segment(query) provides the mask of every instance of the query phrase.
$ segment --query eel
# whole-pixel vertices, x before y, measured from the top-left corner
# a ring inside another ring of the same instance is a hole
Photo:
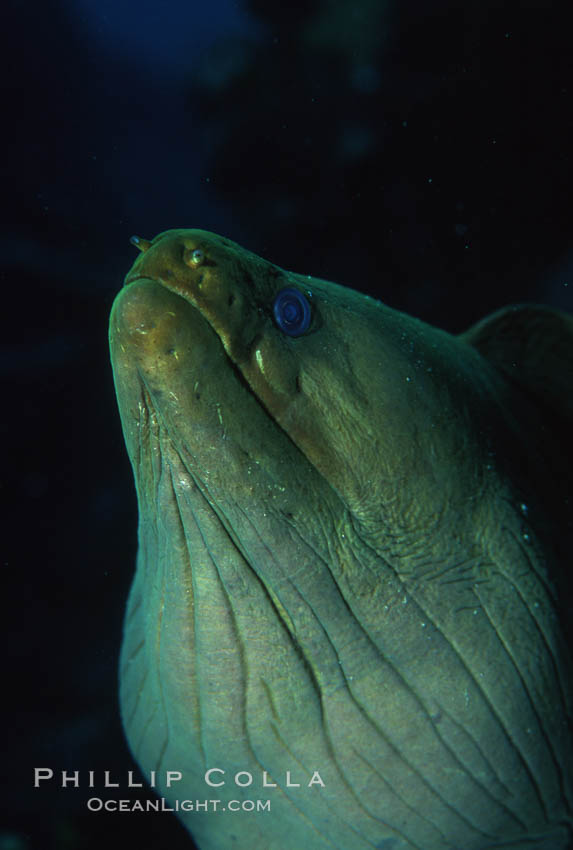
[[[571,651],[567,632],[572,534],[570,499],[573,351],[573,318],[562,312],[529,304],[505,308],[457,337],[344,286],[280,269],[226,238],[199,229],[173,229],[149,240],[132,237],[140,252],[113,305],[110,321],[111,359],[124,436],[135,478],[139,512],[137,567],[127,609],[120,663],[120,708],[129,745],[144,773],[182,820],[201,850],[487,850],[565,850],[573,834]]]

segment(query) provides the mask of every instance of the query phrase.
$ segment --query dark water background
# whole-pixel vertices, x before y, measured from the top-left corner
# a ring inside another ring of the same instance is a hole
[[[133,570],[136,544],[136,503],[117,415],[107,348],[107,319],[112,301],[135,254],[127,240],[133,232],[148,238],[170,227],[199,227],[220,232],[282,266],[350,285],[455,333],[505,303],[529,300],[573,310],[573,55],[566,3],[475,0],[301,0],[295,7],[278,0],[210,1],[53,0],[35,4],[6,0],[2,7],[2,227],[0,234],[2,289],[2,540],[5,671],[0,850],[190,849],[188,836],[172,816],[95,815],[85,811],[90,789],[32,788],[32,767],[117,773],[123,783],[132,763],[117,720],[116,667],[124,605]],[[122,789],[121,798],[142,796]]]

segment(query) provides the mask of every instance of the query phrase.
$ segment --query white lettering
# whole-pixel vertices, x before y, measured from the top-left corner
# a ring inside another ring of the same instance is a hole
[[[173,783],[182,780],[182,773],[178,771],[166,771],[166,783],[167,787],[171,787]]]
[[[133,771],[128,771],[128,787],[137,787],[141,788],[143,787],[143,783],[133,781]]]
[[[104,787],[108,788],[113,787],[119,787],[119,783],[115,783],[111,782],[110,777],[110,771],[105,771],[104,776],[105,777],[104,782]]]
[[[321,787],[325,787],[325,784],[320,776],[320,775],[318,771],[314,771],[311,779],[308,784],[309,788],[312,785],[317,784],[321,786]]]
[[[241,771],[236,774],[234,778],[235,784],[241,787],[246,787],[252,784],[253,780],[253,775],[246,771]],[[246,781],[240,781],[239,777],[247,777]]]
[[[277,787],[277,784],[267,780],[269,780],[268,774],[265,770],[263,773],[263,787]]]
[[[73,787],[78,788],[79,786],[79,771],[75,771],[68,775],[67,771],[62,771],[62,787],[67,787],[69,782]]]
[[[215,782],[211,781],[211,774],[217,773],[224,777],[225,771],[218,768],[210,768],[205,774],[204,778],[206,783],[212,787],[219,787],[224,785],[226,781],[222,780],[221,782]]]
[[[300,787],[300,783],[292,783],[291,780],[291,776],[290,771],[286,771],[286,786],[289,787]]]
[[[40,781],[53,778],[53,770],[46,768],[34,768],[34,787],[39,787]]]

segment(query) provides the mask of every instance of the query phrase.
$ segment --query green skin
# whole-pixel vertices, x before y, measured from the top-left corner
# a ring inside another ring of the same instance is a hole
[[[158,771],[158,791],[168,799],[271,800],[271,812],[200,812],[180,816],[202,850],[367,850],[484,850],[491,847],[563,850],[570,834],[573,754],[567,720],[571,715],[570,669],[548,574],[556,557],[549,539],[556,531],[533,499],[544,459],[533,457],[523,426],[541,421],[533,405],[474,346],[342,286],[284,271],[223,238],[201,230],[172,230],[139,244],[141,252],[114,303],[110,325],[113,368],[126,444],[135,474],[140,516],[138,566],[128,605],[121,661],[121,706],[128,741],[144,772]],[[274,296],[287,285],[311,293],[313,324],[301,337],[287,337],[271,318]],[[203,773],[212,766],[226,770],[225,787],[206,786]],[[232,782],[237,770],[253,773],[254,785],[241,789]],[[166,770],[182,771],[184,779],[169,790],[161,780]],[[529,481],[517,480],[527,454]],[[279,788],[263,789],[263,770]],[[307,785],[316,770],[325,784]],[[286,787],[286,770],[301,787]]]

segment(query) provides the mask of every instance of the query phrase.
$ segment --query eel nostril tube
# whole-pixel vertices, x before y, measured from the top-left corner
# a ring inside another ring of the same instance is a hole
[[[152,246],[150,241],[134,235],[130,237],[130,243],[136,247],[143,253],[144,253]]]

